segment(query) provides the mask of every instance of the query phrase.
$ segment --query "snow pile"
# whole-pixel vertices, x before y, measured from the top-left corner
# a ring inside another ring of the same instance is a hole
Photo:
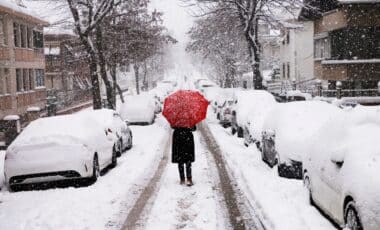
[[[285,162],[289,159],[300,161],[302,161],[302,157],[305,153],[311,138],[325,123],[337,116],[342,111],[337,107],[327,103],[319,101],[303,101],[301,102],[294,102],[279,104],[273,111],[269,112],[264,124],[263,129],[265,131],[271,131],[275,133],[275,143],[277,152],[280,156],[280,161]]]
[[[7,152],[3,151],[0,151],[0,191],[1,189],[2,188],[5,181],[4,174],[4,167],[5,153]]]

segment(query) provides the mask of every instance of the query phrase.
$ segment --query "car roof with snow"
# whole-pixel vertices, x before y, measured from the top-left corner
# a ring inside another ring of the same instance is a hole
[[[86,113],[79,113],[71,115],[66,115],[51,117],[37,119],[29,124],[10,146],[9,150],[16,146],[31,145],[38,143],[74,144],[77,143],[91,145],[95,142],[105,140],[104,130],[98,121],[86,115]]]

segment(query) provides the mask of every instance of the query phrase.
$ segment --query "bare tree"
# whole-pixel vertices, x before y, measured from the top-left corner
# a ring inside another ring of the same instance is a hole
[[[261,49],[258,37],[259,20],[272,24],[277,23],[279,19],[278,14],[282,11],[292,12],[295,7],[301,6],[302,2],[301,0],[197,0],[199,6],[202,12],[198,16],[212,14],[223,16],[226,12],[239,18],[239,20],[242,27],[242,34],[247,42],[247,46],[250,59],[250,63],[253,73],[253,81],[255,89],[263,89],[262,78],[260,71],[260,49]],[[182,0],[186,2],[191,2],[188,0]]]
[[[87,52],[89,61],[91,76],[93,96],[93,105],[94,109],[99,109],[102,107],[100,91],[100,85],[98,75],[98,64],[102,62],[99,59],[99,43],[94,44],[94,32],[96,35],[96,31],[100,32],[100,26],[103,21],[112,11],[116,7],[122,3],[122,0],[66,0],[68,4],[74,20],[75,30],[79,37],[82,44]],[[106,80],[102,74],[102,78],[106,85],[109,83],[107,79]]]

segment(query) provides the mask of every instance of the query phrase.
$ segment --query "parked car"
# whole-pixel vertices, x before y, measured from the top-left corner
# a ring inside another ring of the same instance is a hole
[[[289,178],[302,179],[302,163],[303,155],[307,153],[306,146],[312,140],[312,136],[327,122],[342,111],[337,107],[327,103],[319,101],[302,101],[279,104],[272,110],[268,114],[263,125],[262,142],[262,160],[272,167],[278,164],[278,170],[279,176]]]
[[[150,95],[146,94],[140,94],[142,95],[128,96],[125,98],[125,102],[121,105],[119,113],[120,113],[122,119],[127,122],[131,125],[149,125],[154,123],[155,117],[155,110],[156,106],[154,100]]]
[[[127,123],[123,121],[119,113],[113,110],[107,109],[103,109],[99,110],[93,110],[82,112],[86,115],[96,119],[99,123],[103,125],[104,129],[108,131],[108,133],[114,137],[116,145],[116,150],[119,156],[126,150],[132,148],[133,142],[133,137],[132,132]]]
[[[235,89],[228,88],[224,88],[220,90],[220,92],[215,101],[215,105],[216,109],[215,110],[216,116],[222,126],[226,128],[227,127],[231,125],[232,117],[232,112],[234,104],[234,93]]]
[[[115,140],[98,120],[85,114],[76,114],[45,118],[41,118],[30,123],[8,148],[6,153],[5,164],[5,171],[6,183],[11,191],[30,184],[58,181],[71,181],[81,179],[96,181],[100,174],[100,171],[109,166],[114,167],[117,163],[117,153]]]
[[[305,186],[309,192],[310,202],[318,207],[339,225],[343,228],[349,230],[363,229],[368,230],[376,230],[380,229],[380,181],[379,173],[380,167],[380,149],[379,145],[380,141],[380,110],[369,113],[346,111],[344,115],[337,117],[326,124],[315,136],[304,161],[304,172],[303,177]]]
[[[238,138],[243,138],[244,136],[244,127],[247,123],[248,116],[250,112],[254,107],[256,103],[264,97],[270,95],[267,91],[261,90],[246,90],[242,91],[237,91],[234,96],[234,100],[235,104],[233,107],[232,116],[231,126],[232,130],[232,134],[233,134],[237,133]]]
[[[254,143],[261,150],[261,138],[263,129],[263,126],[265,119],[272,110],[277,104],[275,97],[267,91],[257,91],[255,96],[250,101],[250,105],[251,109],[248,112],[246,123],[243,126],[243,130],[244,142],[245,146],[249,146],[249,145]]]

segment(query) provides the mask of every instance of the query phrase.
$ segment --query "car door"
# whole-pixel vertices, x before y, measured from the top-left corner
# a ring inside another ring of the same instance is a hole
[[[325,157],[323,161],[319,168],[320,182],[320,187],[319,194],[321,203],[323,206],[324,210],[328,212],[332,217],[336,216],[337,210],[343,208],[340,205],[341,183],[339,177],[342,165],[332,161],[330,157]]]

